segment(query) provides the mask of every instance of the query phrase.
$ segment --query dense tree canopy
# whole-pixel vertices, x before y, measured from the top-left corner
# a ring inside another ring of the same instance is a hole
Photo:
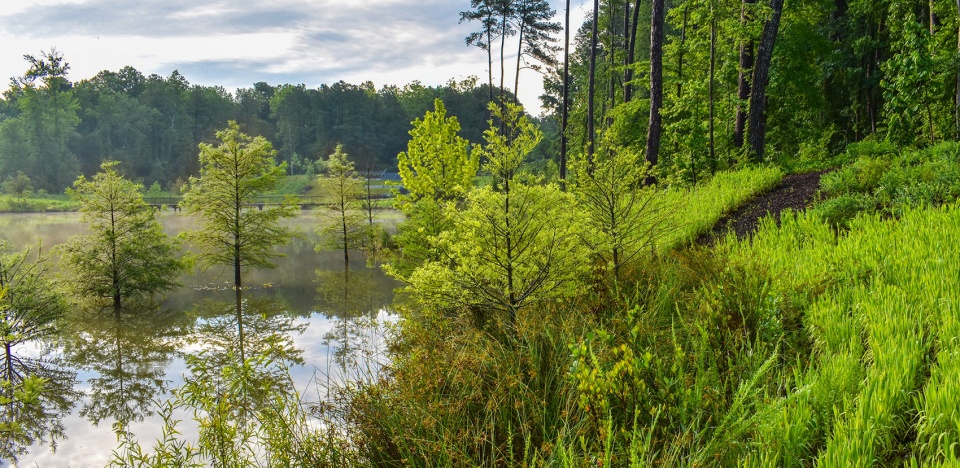
[[[16,79],[0,101],[0,181],[23,173],[37,189],[61,194],[78,175],[93,176],[106,159],[122,162],[125,175],[148,186],[156,182],[165,190],[176,189],[200,170],[195,148],[201,143],[213,143],[215,131],[224,128],[228,120],[235,120],[244,132],[265,137],[278,151],[278,162],[287,162],[288,174],[303,174],[341,143],[359,167],[380,171],[396,168],[396,155],[406,148],[411,122],[432,108],[434,99],[443,99],[450,114],[459,117],[465,137],[478,142],[486,125],[487,85],[478,86],[476,78],[431,87],[415,82],[402,87],[388,86],[377,89],[371,81],[356,85],[342,81],[314,88],[292,84],[273,85],[261,82],[230,92],[222,87],[193,85],[177,70],[166,76],[144,74],[131,67],[101,73],[74,83],[67,78],[70,67],[63,55],[53,50],[38,57],[27,56],[28,68],[23,77]]]

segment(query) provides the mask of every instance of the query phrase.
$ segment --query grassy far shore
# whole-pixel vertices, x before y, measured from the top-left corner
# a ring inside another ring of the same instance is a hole
[[[0,213],[36,213],[59,212],[76,212],[80,205],[66,194],[51,194],[42,192],[20,195],[0,194]],[[275,195],[292,195],[308,197],[312,204],[325,202],[325,195],[315,180],[303,175],[285,177]],[[393,208],[391,188],[384,188],[384,180],[371,179],[371,194],[375,199],[373,204],[374,209]],[[164,200],[165,204],[172,199],[179,199],[181,195],[177,192],[145,189],[143,193],[149,204],[151,199]]]

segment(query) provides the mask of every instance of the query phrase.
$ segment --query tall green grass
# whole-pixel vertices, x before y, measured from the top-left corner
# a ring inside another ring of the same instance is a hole
[[[960,206],[950,205],[935,209],[907,209],[899,219],[887,219],[877,215],[858,217],[844,234],[837,235],[814,215],[789,216],[780,229],[767,222],[751,242],[729,240],[730,256],[767,268],[779,294],[799,291],[816,298],[806,314],[805,323],[815,348],[807,370],[795,379],[794,393],[777,400],[793,400],[782,409],[779,422],[770,422],[764,443],[757,445],[756,457],[778,458],[786,465],[815,459],[820,466],[863,466],[890,465],[911,457],[923,464],[936,464],[957,457],[960,445],[956,444],[960,422],[960,382],[956,378],[960,343],[956,304],[960,301]]]
[[[662,212],[669,213],[665,221],[668,227],[657,240],[658,251],[668,251],[691,242],[699,235],[710,230],[724,216],[758,195],[774,188],[781,180],[784,174],[779,169],[771,167],[751,167],[743,169],[720,172],[706,183],[691,187],[683,187],[669,188],[660,192],[656,200]]]

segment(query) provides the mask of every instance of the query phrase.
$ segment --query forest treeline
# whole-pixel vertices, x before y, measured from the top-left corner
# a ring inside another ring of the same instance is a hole
[[[554,120],[561,123],[565,106],[569,113],[566,129],[568,161],[591,153],[603,143],[645,151],[647,159],[658,163],[658,175],[672,181],[694,182],[706,174],[736,162],[756,159],[790,165],[826,154],[840,154],[847,144],[869,138],[909,146],[923,146],[956,138],[960,121],[957,104],[958,82],[958,7],[955,2],[862,0],[784,2],[780,0],[597,0],[592,3],[597,14],[581,25],[570,25],[568,100],[563,101],[564,63],[558,62],[546,76],[544,103]],[[487,0],[473,4],[496,5],[518,2]],[[659,125],[649,125],[651,114],[663,119]]]
[[[958,136],[958,7],[951,2],[839,0],[791,3],[751,0],[597,0],[583,25],[551,22],[554,12],[542,1],[474,0],[460,18],[478,27],[465,41],[488,53],[487,76],[430,87],[416,82],[401,87],[339,82],[310,89],[304,85],[258,83],[232,92],[217,86],[192,85],[181,73],[145,76],[130,66],[71,83],[66,59],[54,51],[27,58],[26,74],[13,79],[0,104],[0,180],[24,172],[38,189],[59,193],[80,174],[93,175],[103,160],[119,160],[124,174],[168,190],[197,172],[196,147],[233,119],[248,133],[263,136],[273,143],[291,174],[310,172],[311,164],[342,143],[359,167],[391,168],[406,144],[412,121],[432,109],[433,100],[440,97],[451,115],[458,116],[464,139],[479,144],[489,116],[486,102],[513,99],[520,82],[508,83],[503,74],[544,73],[545,94],[540,98],[548,114],[539,122],[546,138],[531,160],[553,159],[565,176],[567,161],[589,156],[605,145],[642,150],[664,181],[691,183],[719,169],[747,160],[775,160],[783,164],[841,152],[846,144],[872,137],[901,145],[924,146]]]
[[[129,66],[117,71],[102,71],[92,78],[70,82],[68,61],[55,50],[36,56],[26,55],[28,68],[23,76],[14,78],[0,101],[0,180],[14,179],[21,172],[30,179],[33,188],[61,194],[80,175],[93,176],[104,160],[119,160],[118,171],[149,186],[156,182],[165,190],[175,189],[198,172],[197,145],[214,141],[214,134],[234,119],[246,133],[263,136],[278,149],[280,161],[286,162],[289,175],[314,173],[314,163],[330,154],[341,143],[361,169],[396,169],[396,155],[406,148],[412,121],[432,108],[435,97],[444,100],[451,114],[459,117],[464,135],[477,142],[487,125],[488,89],[471,78],[458,82],[452,80],[443,86],[426,86],[416,82],[400,87],[389,85],[376,90],[374,83],[350,84],[343,81],[310,89],[304,85],[273,85],[262,82],[229,93],[224,87],[192,84],[176,70],[166,77],[154,74],[147,76]]]

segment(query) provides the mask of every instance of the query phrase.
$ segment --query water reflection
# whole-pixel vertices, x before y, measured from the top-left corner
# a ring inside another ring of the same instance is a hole
[[[79,394],[74,389],[77,374],[65,366],[52,345],[58,331],[57,325],[65,310],[64,303],[51,287],[45,259],[39,252],[35,260],[28,260],[30,249],[14,254],[7,243],[0,241],[0,343],[3,355],[0,364],[0,458],[16,461],[19,456],[26,454],[32,444],[47,444],[54,449],[57,441],[65,438],[64,417],[69,414]]]
[[[303,365],[302,350],[294,345],[294,335],[302,334],[308,324],[297,323],[282,302],[273,297],[259,296],[244,296],[238,293],[234,302],[212,299],[203,300],[188,313],[196,322],[195,328],[187,340],[191,350],[187,353],[188,362],[202,360],[210,378],[215,380],[223,368],[237,366],[250,357],[257,356],[280,363]]]
[[[357,371],[366,372],[371,368],[357,369],[362,364],[376,366],[381,360],[383,337],[382,323],[378,323],[380,312],[388,308],[393,298],[393,290],[379,286],[383,274],[380,270],[364,267],[351,269],[349,265],[344,265],[341,270],[317,270],[315,274],[317,283],[317,310],[334,319],[332,328],[324,336],[324,344],[332,348],[333,363],[339,367],[339,371],[352,378],[357,376]],[[329,376],[332,372],[328,368],[325,374]]]
[[[65,356],[72,365],[93,375],[87,380],[91,388],[80,413],[96,425],[110,417],[125,428],[132,422],[139,422],[154,414],[155,400],[168,390],[171,381],[166,378],[166,368],[177,354],[177,341],[187,330],[188,324],[183,314],[163,309],[152,303],[130,304],[122,309],[90,307],[76,311],[69,318],[63,344]]]
[[[112,311],[76,310],[69,314],[64,330],[53,329],[52,343],[36,340],[12,348],[13,353],[42,372],[54,370],[49,387],[61,392],[42,414],[19,413],[18,420],[33,431],[31,453],[20,457],[21,466],[103,466],[117,445],[117,435],[110,427],[111,420],[126,422],[138,439],[150,444],[159,436],[162,422],[151,400],[168,401],[174,389],[210,376],[211,391],[230,391],[221,371],[239,368],[241,334],[246,360],[260,359],[263,363],[255,381],[287,389],[295,385],[311,399],[324,397],[314,387],[313,377],[363,353],[370,355],[383,350],[382,329],[363,329],[357,322],[371,323],[370,317],[385,318],[395,287],[400,285],[375,268],[367,268],[360,254],[345,272],[342,253],[313,251],[315,215],[308,213],[284,223],[300,228],[304,236],[277,250],[287,256],[278,259],[276,269],[252,271],[243,281],[254,288],[244,290],[240,316],[237,312],[233,289],[216,271],[183,275],[184,287],[161,298],[161,308],[131,306],[117,318]],[[0,215],[0,237],[21,248],[42,239],[46,251],[85,229],[76,214]],[[165,212],[160,219],[167,233],[174,235],[195,223],[192,218]],[[197,432],[188,409],[179,409],[176,418],[183,421],[183,438],[196,440]],[[268,367],[263,352],[291,368],[290,376],[281,380],[280,366]],[[41,440],[59,443],[56,454],[38,445]],[[28,359],[43,359],[45,371]],[[71,366],[80,369],[80,384]],[[83,389],[87,395],[83,399],[75,389]],[[40,354],[41,345],[53,353]],[[65,360],[54,359],[55,353],[62,353]],[[21,448],[28,439],[19,439]]]

